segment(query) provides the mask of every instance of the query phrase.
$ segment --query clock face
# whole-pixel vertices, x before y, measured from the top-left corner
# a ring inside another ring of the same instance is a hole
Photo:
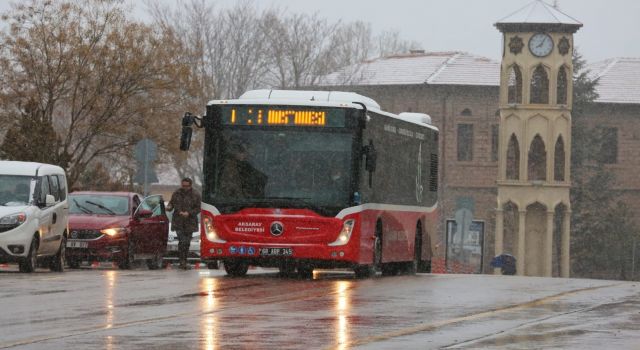
[[[552,51],[553,47],[553,41],[551,37],[547,34],[541,33],[533,35],[529,41],[529,49],[533,55],[539,57],[543,57],[548,55]]]

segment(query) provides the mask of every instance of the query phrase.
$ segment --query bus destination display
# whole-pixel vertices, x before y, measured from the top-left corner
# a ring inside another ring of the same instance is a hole
[[[345,111],[341,109],[292,108],[278,108],[247,106],[222,107],[222,122],[226,125],[253,126],[288,126],[311,127],[345,127]]]

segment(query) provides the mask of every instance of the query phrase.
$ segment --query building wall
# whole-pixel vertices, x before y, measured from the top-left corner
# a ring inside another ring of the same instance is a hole
[[[383,110],[395,113],[406,112],[417,112],[430,114],[434,125],[440,129],[440,202],[441,214],[438,237],[433,243],[434,254],[444,259],[446,244],[445,224],[447,219],[453,219],[461,201],[472,200],[473,219],[485,222],[483,272],[490,273],[489,263],[494,252],[495,214],[497,189],[496,184],[498,163],[491,158],[491,126],[499,124],[498,105],[498,87],[486,86],[437,86],[417,85],[395,86],[384,86],[343,87],[339,90],[356,92],[372,98],[380,104]],[[637,174],[640,169],[640,105],[616,105],[598,103],[589,107],[585,114],[590,126],[598,125],[618,128],[618,162],[607,166],[616,174],[616,189],[621,191],[621,199],[630,206],[636,217],[640,217],[640,178]],[[458,124],[472,124],[474,129],[473,142],[473,161],[457,161],[457,128]],[[514,237],[505,231],[505,252],[515,244]],[[466,108],[471,111],[471,115],[461,115]],[[521,145],[522,153],[525,145]]]

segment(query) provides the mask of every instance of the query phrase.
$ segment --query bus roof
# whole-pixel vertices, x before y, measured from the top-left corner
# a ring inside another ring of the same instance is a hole
[[[351,92],[333,91],[284,90],[276,90],[263,89],[259,90],[251,90],[246,92],[237,99],[227,100],[211,100],[208,105],[278,105],[312,106],[333,107],[347,107],[351,108],[362,109],[362,104],[369,110],[393,118],[437,130],[437,128],[431,124],[431,119],[427,114],[413,113],[402,113],[398,115],[388,112],[382,111],[380,105],[374,100],[368,97]]]

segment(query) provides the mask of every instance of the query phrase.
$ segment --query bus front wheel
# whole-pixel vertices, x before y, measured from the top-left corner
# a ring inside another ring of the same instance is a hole
[[[248,267],[249,267],[248,263],[240,261],[225,261],[223,265],[226,272],[229,276],[234,277],[241,277],[246,275],[248,271]]]

